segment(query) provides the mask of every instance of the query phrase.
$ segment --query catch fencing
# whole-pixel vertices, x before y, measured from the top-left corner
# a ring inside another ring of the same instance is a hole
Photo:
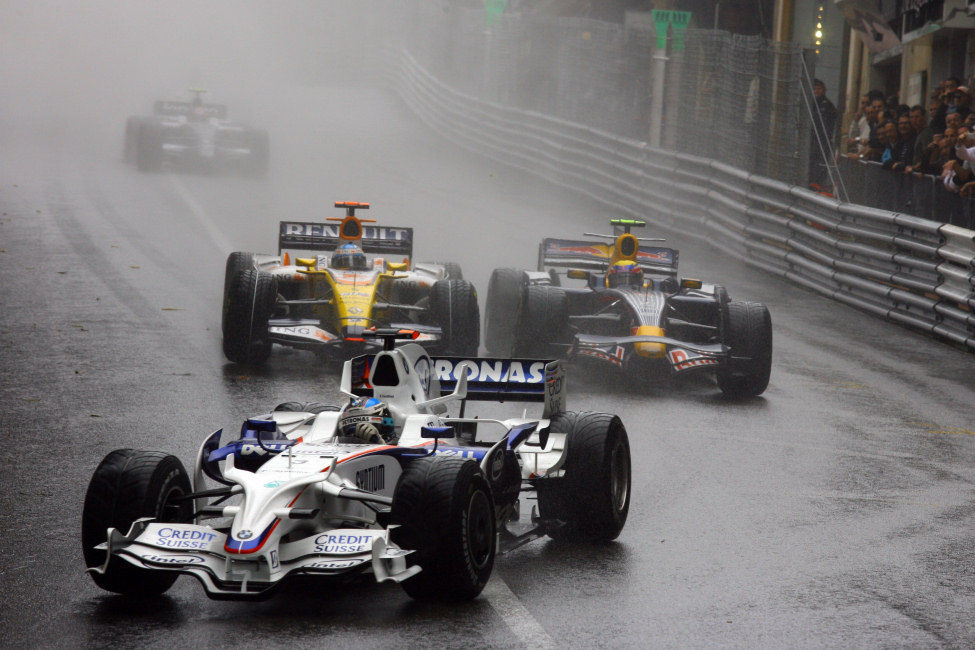
[[[650,220],[687,237],[710,244],[721,242],[721,250],[756,268],[786,278],[813,291],[885,318],[975,349],[975,278],[975,232],[951,225],[840,201],[706,157],[649,147],[645,142],[551,115],[482,99],[437,78],[408,51],[396,56],[390,80],[407,105],[433,129],[462,146],[565,187],[584,193],[621,213]]]
[[[398,5],[399,13],[393,16],[399,45],[409,50],[420,64],[449,86],[474,98],[560,118],[638,140],[650,141],[651,107],[654,99],[655,35],[649,26],[629,26],[581,18],[556,17],[509,11],[491,21],[483,11],[458,8],[459,3],[408,0]],[[684,38],[684,49],[669,52],[663,87],[663,148],[711,158],[790,183],[805,184],[810,149],[810,120],[801,95],[802,49],[793,43],[771,43],[759,37],[690,28]]]

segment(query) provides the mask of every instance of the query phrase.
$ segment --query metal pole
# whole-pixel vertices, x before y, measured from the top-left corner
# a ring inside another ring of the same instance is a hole
[[[650,145],[658,149],[661,144],[662,118],[664,99],[664,91],[666,72],[666,65],[668,58],[664,50],[658,49],[653,56],[653,74],[650,129]]]

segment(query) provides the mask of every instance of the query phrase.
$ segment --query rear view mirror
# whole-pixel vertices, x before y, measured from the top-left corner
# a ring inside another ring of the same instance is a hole
[[[588,271],[575,269],[570,269],[567,273],[567,277],[573,279],[577,279],[584,280],[588,281],[590,277],[590,273]]]

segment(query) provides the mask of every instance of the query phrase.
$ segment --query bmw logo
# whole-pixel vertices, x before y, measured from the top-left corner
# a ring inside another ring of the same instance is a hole
[[[248,530],[241,530],[235,535],[239,539],[246,540],[252,537],[253,533]]]

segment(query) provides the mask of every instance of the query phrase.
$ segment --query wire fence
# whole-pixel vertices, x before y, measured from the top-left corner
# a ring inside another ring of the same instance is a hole
[[[565,119],[638,140],[649,141],[656,37],[651,31],[587,19],[505,13],[489,25],[484,11],[419,0],[408,0],[398,5],[401,42],[425,67],[454,88],[477,98]],[[806,183],[810,145],[810,123],[802,105],[802,51],[798,45],[707,30],[687,30],[683,52],[670,51],[666,67],[662,142],[665,148],[706,157],[779,180],[802,185]]]

